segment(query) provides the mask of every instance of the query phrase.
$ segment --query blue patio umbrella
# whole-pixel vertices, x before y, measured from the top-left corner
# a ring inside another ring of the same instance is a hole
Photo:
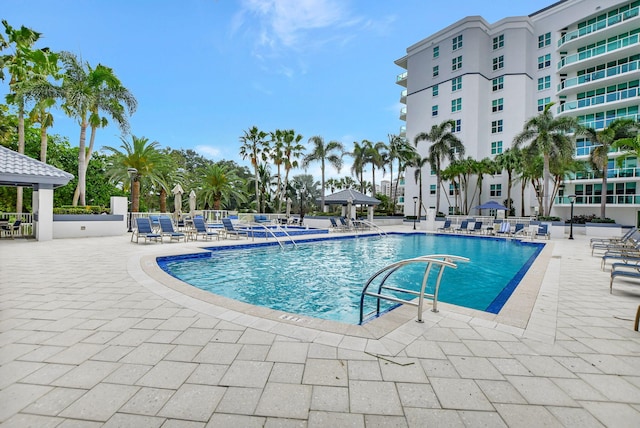
[[[475,208],[473,209],[478,209],[480,210],[485,209],[504,210],[508,210],[508,208],[501,204],[495,201],[488,201],[481,205],[473,207]]]

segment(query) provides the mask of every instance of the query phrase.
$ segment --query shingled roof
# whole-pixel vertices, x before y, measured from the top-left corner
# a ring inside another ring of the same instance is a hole
[[[338,204],[345,205],[350,202],[355,205],[377,205],[381,203],[381,201],[375,198],[366,195],[353,189],[346,189],[325,197],[325,204],[329,205],[332,204]]]
[[[57,188],[65,185],[75,176],[57,168],[4,147],[0,145],[0,186],[12,186],[35,187],[40,186]]]

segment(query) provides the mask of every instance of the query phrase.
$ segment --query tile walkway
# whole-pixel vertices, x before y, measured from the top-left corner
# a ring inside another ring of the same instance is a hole
[[[425,324],[413,322],[415,308],[403,308],[384,322],[366,328],[292,317],[226,301],[209,300],[156,272],[152,257],[196,250],[203,243],[134,245],[126,236],[37,242],[0,240],[0,426],[5,427],[383,427],[466,426],[640,427],[640,334],[632,330],[632,319],[640,301],[638,283],[616,281],[613,295],[608,290],[609,274],[599,270],[599,259],[590,255],[587,237],[578,235],[575,240],[552,240],[523,282],[524,290],[508,316],[493,317],[443,304],[439,313],[425,312]]]

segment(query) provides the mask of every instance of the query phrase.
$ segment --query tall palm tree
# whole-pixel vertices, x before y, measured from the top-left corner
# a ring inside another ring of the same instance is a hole
[[[522,152],[516,148],[509,148],[495,157],[495,165],[499,171],[506,171],[508,180],[507,185],[507,206],[508,210],[507,213],[511,213],[511,202],[512,204],[511,192],[513,184],[514,173],[520,169],[523,161]]]
[[[343,163],[342,157],[344,149],[342,143],[335,141],[330,141],[326,145],[322,136],[314,136],[309,139],[309,141],[312,145],[311,152],[306,155],[302,162],[303,169],[307,169],[311,162],[320,162],[321,176],[321,203],[320,210],[324,213],[325,205],[325,191],[326,185],[325,181],[326,165],[327,162],[335,168],[339,173]]]
[[[205,168],[201,181],[200,199],[215,210],[219,210],[227,205],[230,200],[234,199],[242,202],[246,202],[245,192],[244,194],[242,180],[236,175],[234,171],[223,164],[213,164]]]
[[[132,205],[131,212],[139,212],[140,188],[141,180],[146,179],[156,183],[160,178],[157,173],[164,161],[164,157],[158,149],[159,142],[151,142],[145,137],[137,137],[131,134],[131,141],[127,141],[124,137],[121,137],[122,144],[119,149],[109,146],[105,146],[104,149],[112,153],[112,167],[107,172],[113,181],[117,183],[122,183],[126,189],[129,180],[128,169],[134,168],[138,171],[132,179]]]
[[[67,115],[76,119],[80,127],[78,163],[78,184],[72,205],[86,205],[86,171],[93,152],[96,129],[108,125],[108,119],[100,114],[105,113],[115,120],[123,133],[127,132],[129,128],[127,115],[133,114],[137,107],[137,101],[129,91],[124,87],[111,68],[98,64],[95,68],[82,61],[74,54],[67,52],[61,52],[61,59],[65,69],[62,86],[64,100],[63,109]],[[89,147],[86,146],[86,134],[87,128],[91,128]]]
[[[276,175],[277,183],[276,187],[278,190],[276,196],[278,207],[277,211],[281,212],[281,202],[282,178],[281,171],[284,161],[284,132],[278,128],[276,131],[270,132],[271,140],[269,156],[272,162],[276,167]]]
[[[600,216],[603,220],[606,216],[607,185],[609,156],[608,155],[614,142],[621,139],[629,137],[635,124],[633,120],[624,118],[620,118],[613,121],[606,127],[602,130],[598,131],[592,128],[586,128],[583,133],[591,142],[594,147],[590,154],[590,161],[602,174],[602,181]]]
[[[285,172],[285,177],[283,185],[281,189],[279,189],[280,197],[281,202],[286,196],[286,190],[289,185],[289,176],[291,169],[298,168],[299,164],[298,159],[302,156],[305,148],[300,142],[303,138],[301,134],[296,134],[294,129],[284,131],[283,161]],[[278,212],[281,212],[281,207],[279,205]]]
[[[387,146],[388,150],[388,159],[390,175],[390,180],[392,187],[394,184],[393,176],[394,169],[393,167],[396,160],[398,161],[398,180],[399,182],[401,171],[401,163],[406,160],[406,152],[415,151],[411,145],[404,138],[394,134],[388,134],[388,139],[389,141]],[[392,193],[391,208],[394,214],[396,210],[396,200],[398,181],[395,184],[395,189]],[[413,156],[412,152],[411,156]]]
[[[423,182],[423,169],[425,165],[430,164],[431,160],[427,157],[422,157],[417,153],[406,165],[415,168],[414,173],[414,178],[415,182],[419,184],[419,192],[418,197],[419,201],[418,205],[418,212],[419,213],[415,214],[419,220],[421,216],[421,211],[423,204],[422,194]]]
[[[242,131],[245,133],[239,138],[242,145],[240,148],[240,154],[243,159],[249,158],[254,171],[255,198],[256,210],[260,211],[259,168],[260,160],[266,160],[266,156],[263,152],[263,149],[268,146],[268,144],[265,139],[267,137],[267,133],[259,130],[255,125],[248,130]]]
[[[448,120],[438,124],[433,125],[429,132],[423,132],[418,134],[414,140],[414,144],[417,148],[420,141],[425,141],[433,143],[429,148],[428,155],[432,169],[436,172],[437,185],[436,196],[436,212],[440,212],[440,188],[442,180],[441,175],[442,165],[445,160],[454,161],[456,156],[463,157],[465,149],[463,143],[458,139],[452,131],[455,127],[455,121]]]
[[[364,188],[362,183],[364,183],[364,179],[363,175],[364,171],[364,167],[366,162],[366,139],[361,143],[357,142],[357,141],[353,143],[354,147],[352,152],[344,153],[348,155],[353,158],[353,164],[352,162],[351,172],[356,178],[360,184],[359,190],[364,194]]]
[[[529,148],[543,155],[543,191],[542,196],[543,204],[543,216],[549,216],[551,207],[550,198],[550,189],[549,187],[551,175],[550,170],[550,160],[552,156],[564,157],[569,156],[573,153],[574,147],[573,140],[566,134],[570,132],[580,132],[580,127],[576,119],[571,117],[565,117],[555,118],[550,110],[554,103],[548,103],[540,114],[531,118],[524,124],[523,131],[515,136],[513,142],[513,147],[520,148],[524,143],[529,142]]]
[[[386,143],[380,142],[374,143],[367,140],[363,140],[363,143],[365,143],[365,153],[366,163],[370,163],[372,168],[372,197],[375,197],[376,182],[375,179],[375,172],[376,168],[381,168],[384,174],[385,157],[387,148]]]

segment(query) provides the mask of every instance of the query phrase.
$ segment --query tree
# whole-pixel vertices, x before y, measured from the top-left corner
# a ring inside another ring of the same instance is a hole
[[[367,140],[364,140],[363,143],[365,143],[365,156],[366,162],[370,163],[372,167],[372,197],[375,197],[376,190],[375,172],[376,168],[381,168],[384,174],[385,156],[387,146],[382,142],[373,143]]]
[[[396,203],[398,191],[398,183],[407,161],[415,155],[415,148],[409,144],[405,138],[390,133],[388,136],[389,141],[388,146],[388,158],[390,174],[390,181],[392,186],[394,185],[393,174],[394,169],[393,168],[394,161],[398,160],[398,178],[395,184],[395,189],[392,193],[391,204],[391,210],[394,215],[396,211]]]
[[[305,215],[308,211],[310,206],[312,206],[320,195],[319,182],[314,180],[313,176],[308,174],[294,175],[289,192],[289,196],[296,204],[299,211],[301,220],[299,221],[302,223]]]
[[[105,113],[115,120],[123,133],[127,132],[129,128],[127,113],[131,115],[136,111],[137,101],[129,91],[124,87],[111,68],[99,64],[94,68],[70,52],[61,52],[61,59],[65,69],[62,86],[62,94],[64,98],[63,109],[67,115],[77,120],[80,127],[77,194],[74,198],[73,205],[86,205],[86,171],[92,155],[97,128],[104,127],[108,124],[108,119],[100,114]],[[91,129],[89,148],[86,147],[86,134],[87,128]]]
[[[420,133],[415,137],[414,142],[416,149],[420,141],[425,141],[433,143],[429,148],[429,156],[431,167],[436,173],[437,184],[436,197],[436,212],[440,212],[439,206],[440,202],[441,171],[443,162],[446,160],[452,161],[456,159],[456,155],[463,157],[465,149],[463,143],[456,137],[452,131],[455,127],[455,123],[452,119],[433,126],[428,133],[424,132]]]
[[[260,131],[255,125],[244,132],[243,136],[239,137],[242,144],[240,148],[240,154],[243,159],[249,158],[254,171],[255,197],[256,210],[260,211],[259,173],[258,168],[260,163],[260,159],[266,160],[266,155],[263,151],[264,148],[268,147],[268,143],[265,140],[267,133]]]
[[[520,169],[523,161],[522,152],[516,148],[509,148],[495,157],[495,165],[499,171],[506,171],[508,180],[507,185],[507,203],[508,213],[511,213],[511,202],[512,204],[511,192],[513,184],[514,173]]]
[[[285,172],[285,178],[282,189],[279,188],[280,194],[282,195],[281,199],[285,198],[286,189],[289,184],[289,175],[291,170],[299,167],[298,160],[302,155],[305,147],[300,142],[303,138],[301,134],[296,134],[294,130],[286,130],[284,134],[283,159]],[[278,212],[281,212],[281,206],[278,207]]]
[[[364,182],[363,174],[364,170],[364,166],[366,162],[366,150],[365,139],[362,144],[355,142],[353,143],[354,147],[352,152],[345,153],[353,158],[353,164],[352,162],[351,172],[356,178],[360,184],[360,190],[363,194],[364,192],[363,184]]]
[[[153,182],[157,182],[161,178],[156,174],[164,161],[164,157],[158,149],[159,142],[149,142],[148,138],[142,137],[138,138],[132,134],[130,142],[121,136],[122,145],[120,147],[122,150],[108,146],[103,147],[105,150],[112,153],[113,162],[111,167],[107,172],[113,181],[121,183],[125,189],[130,180],[129,176],[128,169],[134,168],[138,171],[133,177],[133,186],[131,190],[132,198],[132,212],[139,212],[140,202],[140,183],[143,179],[147,179]]]
[[[320,162],[321,176],[321,201],[320,208],[322,212],[324,212],[325,204],[325,191],[326,185],[325,181],[326,165],[327,162],[335,168],[339,173],[343,163],[342,157],[344,149],[343,145],[339,142],[335,141],[331,141],[326,144],[321,136],[315,136],[308,139],[312,146],[311,152],[305,156],[302,162],[302,166],[306,170],[311,162]]]
[[[549,216],[551,208],[549,182],[551,177],[550,170],[550,160],[552,156],[563,157],[569,156],[573,154],[574,146],[572,139],[566,134],[570,132],[580,132],[580,127],[576,119],[571,117],[566,117],[554,118],[551,109],[554,103],[548,103],[540,114],[529,119],[524,125],[522,132],[518,134],[514,137],[513,144],[514,148],[520,148],[524,143],[529,142],[529,147],[533,150],[539,152],[543,157],[543,192],[542,196],[543,204],[543,216]]]
[[[233,170],[223,164],[215,164],[207,167],[204,172],[201,182],[200,198],[206,204],[216,210],[223,208],[227,208],[227,204],[233,199],[246,201],[245,194],[242,189],[243,185],[242,180],[237,176]]]
[[[613,143],[617,140],[629,137],[636,122],[630,119],[621,118],[613,121],[606,127],[602,130],[598,131],[592,128],[588,128],[584,129],[584,134],[591,142],[594,147],[590,154],[590,160],[593,166],[599,170],[602,174],[601,204],[600,213],[601,219],[605,219],[606,215],[608,165],[609,161],[608,156]]]
[[[418,219],[421,217],[421,211],[423,204],[422,194],[423,182],[423,175],[422,171],[425,165],[429,164],[431,161],[429,157],[421,157],[418,153],[408,162],[407,166],[415,168],[414,173],[414,178],[415,182],[419,184],[419,194],[418,196],[419,200],[418,213],[416,214]]]

